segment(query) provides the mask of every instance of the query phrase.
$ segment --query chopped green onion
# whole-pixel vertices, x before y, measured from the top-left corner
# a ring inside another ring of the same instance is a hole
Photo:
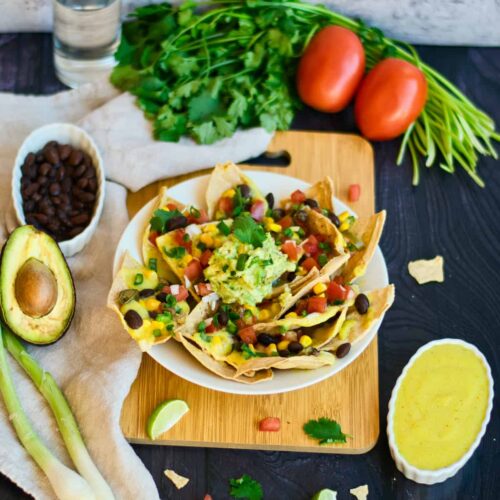
[[[174,247],[173,249],[169,250],[165,247],[163,247],[163,250],[166,255],[171,258],[178,259],[182,258],[186,253],[186,249],[184,247],[180,246],[178,247]]]
[[[245,265],[249,257],[249,255],[247,254],[240,254],[238,257],[236,265],[236,269],[239,271],[243,271],[245,267]]]
[[[289,238],[292,238],[294,233],[293,234],[293,230],[289,227],[288,226],[283,232],[284,235]]]
[[[139,273],[138,272],[135,276],[134,281],[134,286],[138,286],[142,284],[144,280],[144,278],[143,274]]]
[[[157,315],[155,320],[163,323],[171,323],[173,319],[172,313],[170,311],[166,311],[162,313]]]
[[[162,335],[162,333],[160,329],[154,329],[153,332],[153,336],[156,337],[161,337]]]
[[[177,301],[174,295],[168,293],[165,299],[165,304],[168,308],[172,308],[176,306],[177,302]]]
[[[228,236],[230,233],[230,229],[224,221],[221,221],[217,226],[217,228],[222,235]]]
[[[155,258],[150,258],[148,264],[149,269],[152,270],[156,272],[157,270],[157,259]]]
[[[324,267],[327,263],[329,259],[328,258],[325,254],[320,254],[317,259],[318,260],[318,264],[322,267]]]
[[[238,329],[237,325],[231,320],[229,320],[226,326],[226,330],[233,335],[237,333]]]
[[[192,206],[190,208],[190,215],[196,219],[200,218],[201,217],[201,213],[196,207]]]
[[[201,321],[198,325],[197,330],[200,333],[205,332],[206,330],[206,325],[205,321]]]

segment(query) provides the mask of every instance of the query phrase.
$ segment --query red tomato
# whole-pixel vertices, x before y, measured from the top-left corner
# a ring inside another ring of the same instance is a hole
[[[187,218],[188,218],[189,223],[203,224],[204,223],[208,222],[208,216],[206,210],[202,209],[197,210],[200,214],[198,218],[194,216],[190,213]]]
[[[219,202],[219,209],[226,214],[231,214],[233,209],[233,203],[232,198],[226,197],[222,197]]]
[[[310,257],[308,257],[301,264],[304,269],[308,272],[314,267],[315,267],[318,269],[319,269],[319,265],[314,258]]]
[[[278,223],[282,228],[283,229],[285,229],[291,227],[293,224],[293,220],[291,216],[290,215],[286,215],[286,216],[279,220]]]
[[[205,495],[203,500],[213,500],[211,495],[209,494],[207,494]]]
[[[184,271],[184,275],[186,276],[188,280],[192,282],[195,281],[201,277],[203,272],[201,265],[199,260],[195,259],[192,259],[187,266]]]
[[[317,33],[307,47],[300,61],[297,74],[297,88],[301,100],[313,108],[325,112],[337,112],[345,108],[351,100],[363,76],[365,68],[365,56],[362,44],[358,36],[348,29],[337,26],[328,26]]]
[[[348,297],[349,287],[345,286],[334,281],[330,282],[326,291],[325,292],[329,302],[341,301],[345,301]]]
[[[208,249],[204,251],[203,252],[200,257],[200,262],[203,268],[206,268],[209,264],[209,260],[211,257],[213,252],[210,250]]]
[[[295,190],[291,195],[291,201],[295,204],[299,204],[303,203],[306,199],[306,197],[305,193],[300,190]]]
[[[290,260],[295,261],[298,259],[298,252],[296,243],[292,240],[287,240],[282,244],[281,248],[282,252],[286,254]]]
[[[255,331],[253,327],[254,326],[246,326],[238,331],[238,334],[242,341],[248,344],[252,344],[256,343],[257,339]]]
[[[213,323],[211,323],[211,324],[207,326],[205,330],[207,334],[208,333],[213,333],[217,331],[217,329]]]
[[[156,240],[159,235],[159,233],[155,231],[151,231],[148,237],[149,241],[154,245],[156,244]]]
[[[307,310],[308,314],[317,312],[321,313],[325,312],[327,305],[327,301],[326,297],[323,297],[316,296],[309,298],[307,302]]]
[[[183,301],[187,299],[189,295],[189,293],[185,286],[181,285],[179,285],[179,291],[175,296],[175,297],[178,302]]]
[[[172,211],[178,209],[177,205],[174,203],[167,203],[167,207],[169,211]]]
[[[213,291],[209,283],[200,283],[196,285],[196,290],[199,296],[204,296],[208,295],[213,292]]]
[[[276,432],[280,430],[281,422],[279,418],[277,417],[266,417],[259,422],[259,431],[268,432]]]
[[[427,83],[424,75],[420,69],[410,63],[400,59],[388,58],[380,62],[370,71],[361,84],[356,97],[355,108],[355,117],[357,125],[365,137],[372,140],[389,140],[401,135],[420,114],[424,107],[427,97]]]
[[[314,235],[310,235],[308,239],[304,242],[302,246],[304,250],[307,255],[313,255],[317,253],[318,251],[318,240]]]
[[[257,221],[261,221],[264,216],[265,212],[266,211],[264,202],[261,200],[255,200],[250,209],[250,213],[253,219]]]
[[[358,201],[361,193],[361,188],[359,184],[351,184],[348,189],[348,199],[350,202],[354,202]]]

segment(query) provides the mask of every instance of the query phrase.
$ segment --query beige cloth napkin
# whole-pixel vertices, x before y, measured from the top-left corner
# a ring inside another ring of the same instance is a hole
[[[153,180],[209,165],[219,160],[236,159],[257,155],[266,149],[270,136],[259,129],[239,133],[232,139],[211,147],[197,146],[187,141],[179,145],[153,142],[148,134],[149,126],[128,96],[117,96],[117,92],[105,83],[47,97],[35,97],[0,94],[0,174],[3,181],[0,187],[0,206],[5,216],[5,225],[0,225],[0,243],[15,225],[12,215],[10,185],[11,170],[18,147],[29,132],[42,124],[59,121],[82,123],[95,138],[102,150],[109,179],[116,182],[107,182],[105,207],[96,233],[87,247],[69,261],[76,285],[77,301],[76,313],[71,329],[55,345],[40,347],[30,346],[29,350],[61,385],[72,407],[90,452],[118,499],[131,500],[155,500],[159,496],[152,477],[123,437],[119,425],[122,404],[137,373],[141,358],[140,351],[123,330],[114,314],[106,308],[106,296],[112,280],[112,263],[115,246],[128,220],[124,185],[137,189]],[[38,500],[54,499],[54,494],[44,476],[19,443],[10,424],[4,405],[0,400],[0,471]],[[24,407],[43,441],[67,464],[72,465],[57,433],[57,427],[44,401],[15,363],[11,362],[16,386]]]

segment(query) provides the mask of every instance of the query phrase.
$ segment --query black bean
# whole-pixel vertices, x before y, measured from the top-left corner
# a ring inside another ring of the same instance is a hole
[[[272,218],[276,221],[282,219],[286,214],[285,210],[280,208],[275,208],[277,209],[272,210],[272,215],[271,213]]]
[[[65,175],[65,168],[66,167],[62,166],[61,167],[57,169],[56,175],[56,179],[59,181],[61,181],[64,179]]]
[[[87,153],[83,152],[83,163],[88,167],[92,165],[92,161],[90,157]]]
[[[82,161],[83,159],[83,155],[82,151],[75,149],[74,149],[69,156],[67,162],[70,166],[75,166],[79,165]],[[85,169],[85,167],[83,164],[83,168]]]
[[[65,161],[71,154],[73,150],[72,146],[68,145],[59,145],[58,148],[58,152],[60,160]]]
[[[34,225],[36,221],[36,220],[33,214],[29,213],[28,212],[25,216],[25,219],[28,225],[29,224]]]
[[[130,309],[132,310],[129,310],[125,313],[124,318],[128,326],[132,329],[136,329],[140,328],[143,324],[143,321],[141,317],[137,311]]]
[[[32,196],[32,198],[35,203],[41,200],[42,199],[42,195],[39,193],[35,192]]]
[[[296,277],[296,274],[294,272],[290,272],[288,273],[286,278],[288,282],[292,282]]]
[[[257,338],[258,342],[262,345],[267,347],[271,344],[275,344],[279,342],[280,338],[280,336],[274,336],[270,334],[266,333],[262,333],[257,336]]]
[[[81,177],[77,182],[77,184],[78,188],[83,189],[84,189],[87,187],[88,183],[89,182],[87,178]]]
[[[95,195],[91,193],[85,192],[78,189],[74,190],[74,194],[81,202],[88,203],[93,202],[95,199]],[[171,220],[175,218],[175,217],[171,219],[169,220]]]
[[[167,297],[167,293],[163,292],[159,292],[161,293],[156,294],[156,299],[160,301],[161,302],[165,302]]]
[[[245,198],[249,198],[250,196],[250,191],[251,193],[250,187],[246,184],[241,184],[236,187],[240,190],[240,192],[242,197]]]
[[[26,202],[25,200],[23,207],[25,212],[31,212],[34,208],[35,204],[33,200],[27,200]]]
[[[23,196],[28,197],[29,197],[38,191],[39,187],[40,187],[38,183],[34,182],[32,183],[26,187],[23,193]]]
[[[83,177],[88,178],[88,179],[91,178],[95,177],[95,170],[92,165],[88,166],[83,175]]]
[[[150,297],[155,294],[155,291],[152,289],[144,289],[139,292],[139,297],[141,298],[145,298]]]
[[[42,163],[39,169],[39,171],[40,175],[45,176],[50,172],[52,168],[50,164],[46,162],[44,163]]]
[[[157,315],[158,317],[158,312],[154,311],[149,311],[148,313],[151,319],[156,319]]]
[[[370,306],[370,303],[368,298],[365,294],[361,293],[359,294],[358,294],[355,300],[355,306],[359,314],[363,315],[366,314]]]
[[[337,358],[342,358],[346,356],[349,352],[351,347],[351,344],[347,342],[347,343],[342,344],[336,349],[336,353]]]
[[[88,190],[91,192],[95,193],[97,189],[97,180],[94,178],[92,178],[88,180]]]
[[[22,173],[26,175],[30,172],[31,166],[34,164],[35,160],[35,156],[33,153],[29,153],[26,157],[23,164],[22,169]]]
[[[219,325],[223,327],[227,325],[229,319],[228,316],[227,312],[223,311],[219,311],[217,315],[217,318]]]
[[[288,344],[288,351],[293,354],[297,354],[300,353],[303,349],[303,347],[301,343],[297,341],[293,341]]]
[[[339,219],[335,213],[331,212],[328,215],[328,217],[333,223],[336,227],[340,227],[341,224]]]
[[[41,186],[46,184],[47,182],[48,184],[48,178],[44,176],[40,175],[39,175],[36,180],[37,183]]]
[[[46,214],[40,213],[36,213],[35,212],[34,217],[40,224],[47,224],[49,220],[49,219]]]
[[[62,180],[61,184],[61,188],[64,193],[68,193],[71,189],[72,185],[72,181],[70,177],[66,177]]]
[[[269,209],[273,210],[275,201],[273,193],[268,193],[265,198],[268,204]]]
[[[305,224],[303,223],[307,222],[308,216],[307,212],[303,210],[297,210],[299,211],[295,212],[294,217],[293,217],[295,221],[296,222],[300,224]]]
[[[51,216],[55,215],[55,209],[53,206],[47,205],[42,209],[42,212],[46,215],[50,217]]]
[[[49,191],[52,196],[59,196],[59,195],[61,192],[61,187],[59,183],[51,183],[49,187]]]
[[[80,225],[87,224],[89,220],[89,215],[86,213],[79,213],[81,214],[75,216],[70,219],[71,223],[76,226]]]
[[[68,235],[69,237],[73,237],[81,233],[84,229],[84,227],[80,226],[79,226],[72,228],[68,233]]]
[[[61,200],[60,197],[56,196],[51,196],[51,200],[54,205],[59,205],[61,204]]]
[[[86,169],[86,166],[82,164],[77,167],[78,168],[73,169],[72,174],[72,176],[77,178],[81,176],[82,176]]]
[[[45,158],[50,164],[55,165],[59,163],[59,156],[57,150],[54,146],[46,146],[43,153]]]
[[[187,225],[187,218],[182,215],[178,215],[180,216],[175,216],[168,220],[166,224],[166,227],[167,231],[170,231],[184,227]],[[90,196],[90,193],[86,193],[89,194]]]
[[[64,193],[60,195],[61,203],[64,205],[69,205],[71,201],[69,196],[65,193]]]
[[[304,202],[304,204],[312,208],[318,208],[319,206],[318,202],[315,200],[311,198],[307,198]]]

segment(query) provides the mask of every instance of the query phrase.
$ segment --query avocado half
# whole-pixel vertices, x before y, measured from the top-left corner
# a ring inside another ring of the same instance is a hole
[[[75,306],[75,291],[72,276],[65,259],[57,243],[48,235],[30,225],[25,225],[14,229],[3,247],[0,264],[0,305],[3,319],[6,324],[16,335],[33,344],[49,344],[55,342],[67,331],[73,318]]]

